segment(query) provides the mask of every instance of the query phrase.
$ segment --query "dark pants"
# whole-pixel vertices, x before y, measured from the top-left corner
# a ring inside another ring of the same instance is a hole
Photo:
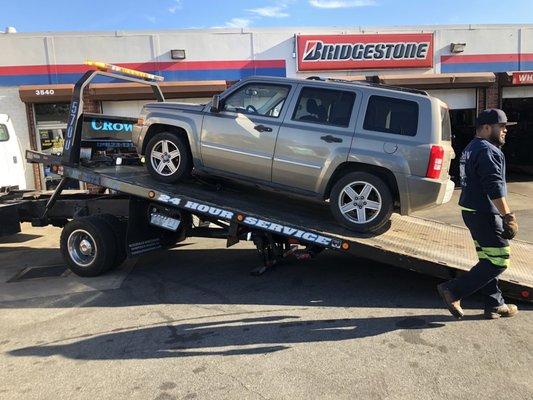
[[[462,216],[464,221],[470,232],[475,244],[479,261],[472,269],[460,277],[449,282],[447,285],[450,290],[457,300],[462,299],[478,291],[480,291],[485,297],[485,307],[488,308],[496,307],[505,304],[501,291],[498,286],[498,277],[509,265],[510,249],[508,240],[502,238],[501,234],[503,230],[503,221],[501,215],[486,214],[469,211],[462,211]]]

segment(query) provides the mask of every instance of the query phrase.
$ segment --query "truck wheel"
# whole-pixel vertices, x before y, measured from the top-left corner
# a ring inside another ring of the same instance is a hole
[[[128,223],[110,214],[99,214],[94,216],[101,219],[106,223],[113,233],[114,235],[116,247],[115,250],[116,253],[115,260],[111,268],[118,267],[124,262],[127,257],[126,244],[127,224]]]
[[[188,177],[192,168],[192,162],[190,152],[187,141],[181,136],[166,132],[162,132],[155,135],[148,143],[146,149],[146,165],[149,172],[153,177],[159,181],[167,183],[173,183]]]
[[[393,209],[393,199],[388,185],[380,178],[372,174],[365,172],[352,172],[347,174],[335,183],[332,189],[330,197],[330,205],[332,213],[336,220],[342,225],[351,230],[364,233],[374,232],[380,230],[390,219]]]
[[[109,269],[113,267],[116,259],[116,242],[113,232],[106,222],[100,218],[95,216],[91,216],[74,220],[68,223],[62,230],[60,241],[60,250],[70,270],[77,275],[84,277],[92,277],[100,275]]]

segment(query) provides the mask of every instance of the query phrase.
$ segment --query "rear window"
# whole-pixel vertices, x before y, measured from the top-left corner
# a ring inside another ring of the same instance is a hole
[[[0,142],[3,142],[9,140],[9,135],[8,130],[6,126],[2,124],[0,124]]]
[[[442,140],[445,141],[450,141],[451,139],[451,123],[450,119],[449,110],[445,107],[441,107],[441,132]]]
[[[366,130],[376,131],[407,136],[416,136],[418,125],[418,103],[411,101],[400,99],[374,95],[369,97],[363,128]]]

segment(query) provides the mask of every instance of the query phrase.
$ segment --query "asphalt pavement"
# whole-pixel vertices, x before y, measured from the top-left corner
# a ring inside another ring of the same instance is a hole
[[[259,262],[251,244],[245,242],[226,250],[224,241],[191,238],[172,251],[160,251],[131,261],[101,280],[77,278],[65,271],[57,248],[60,229],[51,227],[38,229],[25,225],[23,234],[0,240],[0,326],[0,399],[317,399],[533,399],[533,306],[519,303],[521,311],[516,318],[488,321],[481,318],[481,299],[475,296],[463,302],[467,316],[458,322],[444,309],[435,289],[438,279],[343,254],[327,252],[308,262],[288,262],[257,278],[248,274]],[[55,267],[53,276],[6,283],[24,269],[33,266]],[[522,238],[531,238],[531,213],[523,203]],[[451,219],[457,211],[452,204],[435,209]]]

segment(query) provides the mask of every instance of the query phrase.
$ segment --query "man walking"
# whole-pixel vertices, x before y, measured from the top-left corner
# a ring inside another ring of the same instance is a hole
[[[504,154],[500,149],[504,144],[507,131],[506,126],[516,124],[508,122],[506,114],[500,109],[489,109],[481,112],[476,119],[476,135],[464,150],[460,160],[460,174],[462,191],[459,202],[462,209],[462,217],[471,234],[478,254],[479,262],[468,272],[456,279],[438,285],[438,291],[452,315],[459,319],[464,315],[459,301],[479,290],[486,297],[484,316],[489,319],[515,316],[518,312],[516,305],[505,303],[498,285],[498,277],[510,264],[510,253],[509,240],[515,237],[518,227],[515,216],[510,210],[506,200],[507,191],[505,177],[506,166]]]

